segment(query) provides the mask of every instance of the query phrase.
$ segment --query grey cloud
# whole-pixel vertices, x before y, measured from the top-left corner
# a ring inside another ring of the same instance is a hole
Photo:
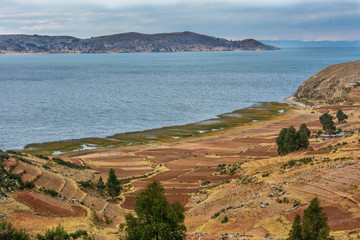
[[[222,1],[217,0],[183,1],[174,0],[166,1],[150,1],[140,0],[133,1],[133,7],[125,4],[111,7],[112,3],[126,1],[104,1],[100,0],[86,1],[82,0],[74,1],[67,0],[57,1],[27,0],[25,5],[23,0],[0,1],[0,5],[6,4],[0,10],[0,33],[17,33],[57,35],[71,35],[79,37],[87,37],[133,31],[148,33],[183,31],[188,30],[215,36],[226,37],[232,39],[255,38],[260,39],[310,39],[349,40],[360,39],[359,28],[350,22],[360,22],[359,1],[349,0],[339,1],[317,1],[303,0],[289,1],[281,0],[271,1],[265,0],[257,1],[253,0],[239,1],[232,0]],[[346,34],[337,35],[343,30],[346,24]],[[70,3],[76,1],[76,5]]]

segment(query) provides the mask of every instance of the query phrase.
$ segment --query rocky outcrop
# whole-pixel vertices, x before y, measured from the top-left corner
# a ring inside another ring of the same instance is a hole
[[[312,76],[301,85],[298,89],[294,95],[297,99],[316,100],[322,100],[329,103],[336,103],[345,101],[352,102],[360,102],[360,61],[356,61],[352,62],[348,62],[329,66],[322,70],[318,73]]]
[[[94,37],[87,39],[81,39],[69,36],[51,36],[29,35],[0,35],[0,53],[117,53],[140,52],[175,52],[214,51],[247,51],[270,50],[278,50],[279,48],[264,44],[253,39],[248,39],[240,41],[230,41],[225,39],[208,36],[190,32],[167,33],[157,34],[144,34],[131,32],[106,36]]]

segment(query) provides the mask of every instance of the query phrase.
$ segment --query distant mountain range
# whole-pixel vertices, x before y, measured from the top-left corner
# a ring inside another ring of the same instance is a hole
[[[144,34],[132,32],[105,36],[94,37],[87,39],[82,39],[69,36],[56,36],[32,35],[0,35],[0,53],[6,54],[9,53],[123,53],[146,52],[189,52],[212,51],[248,51],[271,50],[279,50],[279,48],[270,45],[266,45],[253,39],[247,39],[240,41],[230,41],[222,38],[218,38],[191,32],[161,33],[162,34]]]

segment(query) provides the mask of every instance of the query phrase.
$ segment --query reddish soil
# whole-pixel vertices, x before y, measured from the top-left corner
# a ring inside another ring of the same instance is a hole
[[[18,192],[14,194],[16,200],[28,206],[33,210],[38,213],[42,214],[58,216],[63,217],[86,217],[87,213],[86,209],[81,206],[76,205],[72,205],[57,199],[46,196],[41,195],[31,192]]]

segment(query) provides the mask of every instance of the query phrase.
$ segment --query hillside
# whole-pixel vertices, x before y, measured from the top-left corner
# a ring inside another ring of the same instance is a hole
[[[248,39],[240,41],[230,41],[225,39],[208,36],[190,32],[167,33],[155,34],[144,34],[132,32],[105,36],[94,37],[87,39],[81,39],[69,36],[52,36],[30,35],[0,35],[0,53],[122,53],[145,52],[187,52],[210,51],[247,51],[270,50],[278,50],[279,48],[263,44],[253,39]]]
[[[327,67],[318,73],[312,76],[300,86],[294,95],[296,98],[310,100],[315,100],[322,101],[330,103],[335,103],[347,101],[348,102],[360,102],[360,90],[359,86],[351,86],[351,84],[355,84],[360,83],[360,61],[353,61],[355,62],[350,62],[333,65]]]
[[[152,181],[158,181],[163,185],[169,201],[178,201],[185,207],[186,213],[187,240],[194,239],[212,240],[219,239],[286,239],[296,214],[302,214],[314,197],[318,198],[327,216],[331,234],[336,240],[345,239],[359,239],[360,229],[360,140],[360,103],[331,105],[324,103],[305,109],[281,103],[267,103],[256,109],[244,109],[249,116],[253,116],[263,121],[252,121],[218,131],[211,131],[182,138],[168,139],[151,143],[78,151],[70,151],[59,156],[45,156],[13,151],[0,152],[0,169],[2,176],[0,180],[0,218],[34,235],[62,223],[67,231],[73,232],[78,229],[86,229],[96,240],[124,238],[125,214],[133,212],[136,196]],[[311,132],[308,149],[280,156],[277,151],[276,138],[281,130],[292,125],[297,129],[302,123],[306,123]],[[322,138],[319,133],[322,127],[318,118],[326,112],[334,116],[339,108],[350,117],[344,122],[335,121],[336,129],[340,128],[347,134],[338,138]],[[97,184],[100,177],[106,181],[110,167],[114,169],[124,188],[118,198],[112,199],[105,193],[100,191]]]

